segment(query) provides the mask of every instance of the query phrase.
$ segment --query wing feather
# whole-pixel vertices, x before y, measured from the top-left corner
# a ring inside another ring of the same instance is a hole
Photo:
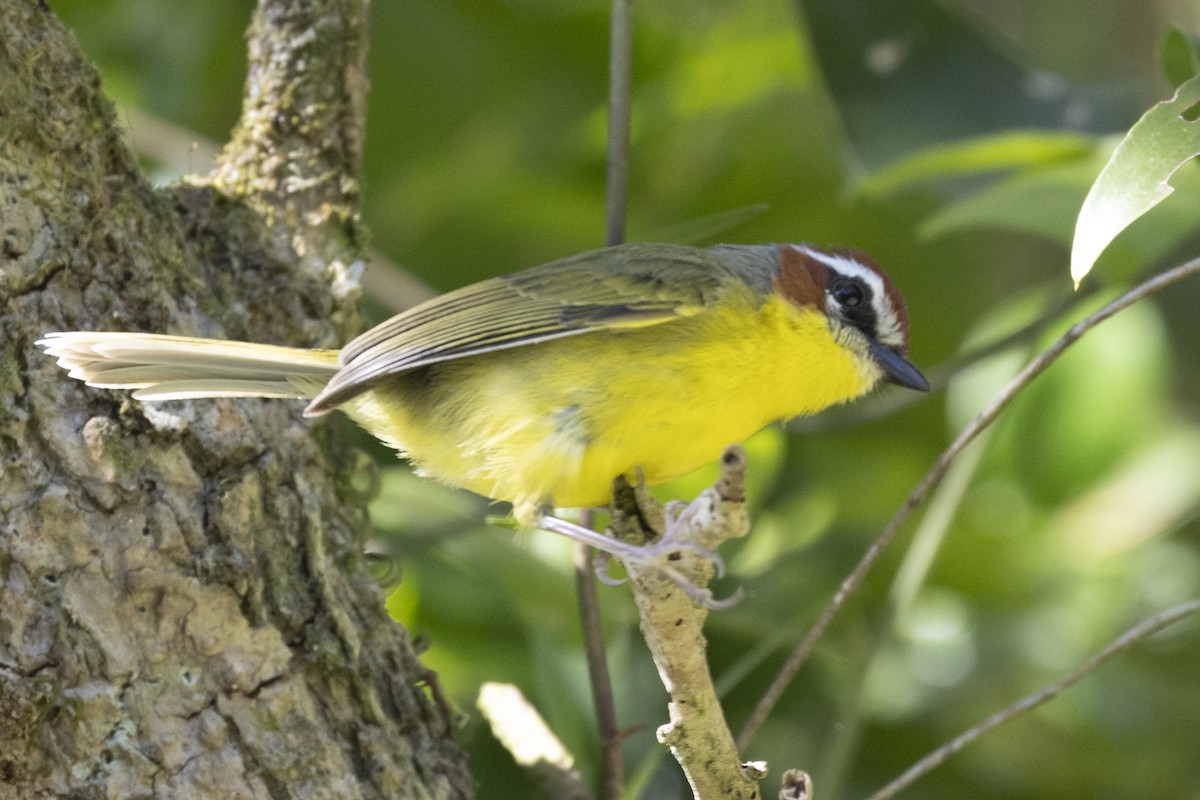
[[[682,246],[633,244],[589,252],[510,275],[489,279],[442,295],[394,317],[351,341],[339,354],[340,370],[306,410],[309,415],[323,414],[385,377],[431,364],[593,331],[661,324],[697,313],[711,306],[729,272],[708,250]]]

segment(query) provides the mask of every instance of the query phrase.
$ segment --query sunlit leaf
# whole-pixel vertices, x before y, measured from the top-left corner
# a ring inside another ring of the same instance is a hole
[[[1116,149],[1085,199],[1076,227],[1071,260],[1071,274],[1076,286],[1088,274],[1098,257],[1118,233],[1174,192],[1168,181],[1178,168],[1200,153],[1200,127],[1195,124],[1195,113],[1200,102],[1200,75],[1181,85],[1172,99],[1155,105],[1134,125]]]
[[[1024,172],[1002,179],[930,216],[918,229],[922,237],[931,240],[957,234],[968,234],[978,230],[1003,231],[1040,236],[1061,245],[1065,251],[1070,247],[1079,208],[1116,143],[1105,141],[1096,145],[1093,155],[1086,159]],[[1178,170],[1171,180],[1177,193],[1151,215],[1137,221],[1107,250],[1106,269],[1111,276],[1122,278],[1144,271],[1145,265],[1165,256],[1195,230],[1200,221],[1195,209],[1200,202],[1200,163],[1192,163]]]

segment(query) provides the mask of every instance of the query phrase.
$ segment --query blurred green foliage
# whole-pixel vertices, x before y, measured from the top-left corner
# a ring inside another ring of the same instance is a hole
[[[636,5],[630,238],[704,235],[737,242],[804,241],[862,246],[887,266],[909,299],[916,363],[933,368],[1048,317],[1047,325],[988,358],[933,371],[943,389],[927,397],[889,395],[763,434],[752,446],[753,534],[727,549],[732,572],[720,589],[746,588],[742,604],[709,618],[710,657],[735,728],[860,553],[947,442],[1021,364],[1067,325],[1138,278],[1196,254],[1200,180],[1194,165],[1175,174],[1176,194],[1116,238],[1077,298],[1070,293],[1067,250],[1079,206],[1119,135],[1195,68],[1186,46],[1200,20],[1184,0],[1023,0],[999,5],[970,0],[645,1]],[[835,625],[746,755],[812,772],[821,797],[861,797],[950,736],[1070,668],[1146,614],[1200,594],[1200,284],[1192,280],[1098,328],[1030,389],[949,477],[913,534],[901,539]],[[378,248],[441,290],[596,246],[602,241],[607,5],[600,0],[374,2],[365,182],[367,218]],[[568,547],[549,536],[483,528],[484,501],[423,482],[366,440],[383,469],[383,490],[372,511],[380,548],[394,559],[391,613],[431,646],[425,659],[463,710],[485,679],[516,682],[595,780],[597,743],[574,611]],[[1200,797],[1200,623],[1192,619],[1133,649],[1049,705],[988,736],[921,781],[907,796],[930,798]],[[249,2],[57,0],[53,6],[76,31],[116,100],[220,141],[238,116]],[[665,696],[642,644],[626,590],[601,590],[629,770],[642,770],[648,799],[686,796],[678,771],[653,740],[666,716]],[[525,798],[533,791],[478,719],[467,734],[482,798]],[[696,477],[666,491],[686,498],[703,485]],[[729,213],[733,227],[702,219]],[[1158,51],[1173,22],[1178,34]]]

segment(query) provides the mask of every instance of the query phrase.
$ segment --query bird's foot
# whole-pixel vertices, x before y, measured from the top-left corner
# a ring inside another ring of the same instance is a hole
[[[650,569],[656,571],[685,593],[695,602],[711,609],[727,608],[742,599],[740,590],[729,598],[717,601],[709,589],[699,586],[678,569],[686,552],[711,563],[717,578],[723,577],[726,570],[724,561],[718,553],[697,543],[678,536],[680,532],[688,530],[688,506],[681,512],[669,506],[663,535],[655,541],[641,545],[629,543],[560,518],[546,515],[539,520],[538,527],[566,536],[589,545],[598,551],[596,559],[596,574],[601,581],[609,585],[619,585],[628,579],[611,577],[607,570],[611,556],[617,558],[627,567]]]

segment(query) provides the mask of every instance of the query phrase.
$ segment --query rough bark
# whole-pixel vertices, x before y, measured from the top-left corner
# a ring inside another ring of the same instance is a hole
[[[32,344],[46,331],[94,328],[190,333],[303,345],[328,344],[352,324],[353,268],[361,240],[354,175],[361,147],[365,8],[363,2],[262,2],[251,25],[251,69],[244,118],[213,179],[159,191],[147,184],[118,134],[113,112],[71,34],[36,0],[0,0],[0,301],[0,797],[466,797],[472,790],[447,710],[432,698],[410,640],[383,612],[382,598],[359,560],[360,512],[347,488],[350,456],[337,446],[337,422],[324,423],[314,436],[295,403],[249,400],[147,406],[69,381]]]

